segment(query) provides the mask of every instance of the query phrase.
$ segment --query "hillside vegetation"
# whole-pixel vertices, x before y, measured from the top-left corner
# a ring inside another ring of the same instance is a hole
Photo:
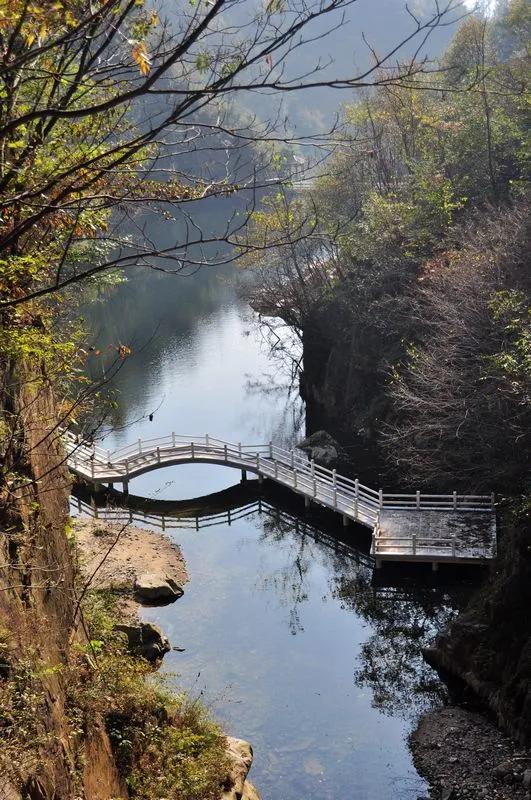
[[[398,86],[379,87],[367,92],[364,99],[342,108],[343,124],[332,159],[321,166],[321,174],[305,193],[278,193],[254,216],[251,237],[255,244],[274,247],[266,256],[250,259],[261,275],[252,301],[265,312],[276,312],[298,331],[304,347],[304,384],[310,405],[316,404],[328,427],[339,429],[345,437],[372,443],[396,481],[471,491],[519,491],[524,487],[529,425],[530,328],[528,255],[528,113],[527,72],[530,19],[529,4],[516,0],[498,4],[492,18],[474,14],[464,19],[434,72]]]

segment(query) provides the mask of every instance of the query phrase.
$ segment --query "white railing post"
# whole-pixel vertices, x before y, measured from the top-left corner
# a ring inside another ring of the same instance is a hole
[[[142,440],[140,439],[138,439],[138,451],[140,455],[142,452]]]
[[[292,448],[291,453],[291,468],[294,469],[294,459],[295,453],[294,455],[294,451]]]
[[[91,460],[91,475],[94,480],[94,460]]]
[[[314,459],[311,459],[310,466],[311,474],[313,478],[315,474],[315,463]]]
[[[257,451],[256,456],[256,467],[257,471],[259,471],[260,465],[260,455]]]
[[[238,444],[238,453],[240,460],[242,457],[242,445],[240,441]]]
[[[380,488],[378,493],[379,497],[379,508],[382,509],[383,507],[383,490],[381,489]]]
[[[335,469],[334,468],[332,472],[333,484],[333,499],[334,507],[336,510],[337,506],[337,474]]]
[[[107,449],[107,464],[110,464],[111,462],[111,453],[109,449]]]
[[[269,458],[272,459],[273,455],[273,449],[272,441],[270,441],[269,444]]]
[[[416,505],[417,509],[420,509],[420,491],[417,490],[416,493]]]
[[[457,493],[455,490],[453,493],[453,509],[456,510],[457,508]]]
[[[209,433],[205,434],[205,444],[207,452],[208,452],[209,448]]]
[[[417,534],[412,534],[412,552],[415,557],[417,550]]]
[[[313,482],[313,497],[316,498],[317,487],[316,483],[316,479],[314,477]]]
[[[274,476],[276,480],[278,477],[278,463],[276,459],[274,462]]]
[[[294,480],[293,484],[294,488],[297,488],[297,471],[295,468],[293,471]]]
[[[224,448],[224,460],[227,461],[228,459],[227,443],[226,445],[225,443]]]
[[[176,446],[176,436],[175,432],[172,432],[172,447],[175,448]]]

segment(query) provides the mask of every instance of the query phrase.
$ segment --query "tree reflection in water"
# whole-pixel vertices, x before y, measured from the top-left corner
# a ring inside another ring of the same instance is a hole
[[[371,690],[373,706],[386,715],[409,717],[436,703],[444,701],[447,695],[446,688],[437,675],[423,659],[422,650],[430,644],[436,633],[446,626],[464,604],[471,589],[465,584],[449,587],[426,585],[425,574],[419,571],[414,583],[395,586],[375,586],[371,561],[366,553],[342,542],[322,528],[278,514],[261,518],[261,541],[282,545],[286,557],[282,566],[276,572],[261,577],[261,587],[266,590],[273,590],[281,605],[289,609],[289,629],[293,636],[305,630],[301,617],[301,605],[309,600],[311,589],[309,574],[312,566],[317,563],[326,568],[329,575],[330,598],[337,600],[343,609],[350,610],[363,619],[370,628],[370,634],[362,645],[353,668],[354,685]]]
[[[337,576],[333,594],[345,608],[350,609],[363,617],[373,630],[362,646],[354,672],[355,685],[370,688],[374,706],[387,715],[413,716],[431,705],[446,700],[446,688],[437,675],[423,659],[422,650],[430,644],[434,637],[457,613],[467,593],[463,587],[450,591],[440,587],[422,585],[422,575],[416,586],[374,587],[370,576],[358,574],[351,577]]]
[[[273,516],[262,519],[262,531],[261,540],[288,545],[289,557],[285,560],[284,565],[274,573],[263,577],[261,586],[266,590],[273,590],[282,607],[289,608],[289,628],[292,635],[305,631],[300,618],[299,606],[308,600],[309,595],[307,581],[308,572],[316,556],[317,545],[306,531],[307,525],[299,526],[296,520],[296,531],[292,521]]]

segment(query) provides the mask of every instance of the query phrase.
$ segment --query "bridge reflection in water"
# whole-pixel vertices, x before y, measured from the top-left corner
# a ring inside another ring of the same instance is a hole
[[[112,452],[65,431],[63,438],[71,471],[84,481],[97,484],[121,482],[127,494],[129,481],[149,471],[190,463],[209,463],[241,469],[243,478],[249,472],[257,474],[260,482],[265,479],[303,497],[306,506],[315,505],[327,508],[341,516],[345,525],[355,521],[372,530],[371,550],[378,568],[383,561],[429,562],[435,570],[440,563],[480,564],[496,557],[496,519],[493,496],[473,495],[414,493],[390,493],[374,489],[316,463],[298,450],[286,451],[273,444],[235,444],[210,436],[191,436],[174,434],[154,439],[140,440]]]
[[[94,493],[78,486],[70,499],[72,513],[91,517],[115,524],[148,526],[162,531],[181,530],[201,530],[209,527],[230,525],[234,522],[260,514],[269,518],[277,524],[289,527],[297,533],[310,538],[316,542],[333,550],[336,554],[371,568],[375,565],[369,551],[370,539],[367,535],[354,543],[348,540],[352,538],[344,529],[328,524],[319,524],[317,520],[302,519],[295,511],[288,508],[289,501],[281,508],[282,498],[277,496],[274,500],[256,492],[253,481],[246,486],[238,485],[212,495],[191,500],[175,502],[152,500],[112,491]]]

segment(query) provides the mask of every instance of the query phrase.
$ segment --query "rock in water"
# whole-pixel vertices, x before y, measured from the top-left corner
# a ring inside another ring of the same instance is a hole
[[[257,790],[246,778],[252,764],[253,758],[253,753],[251,745],[247,742],[243,740],[231,737],[227,737],[227,748],[230,760],[229,773],[224,783],[225,790],[221,797],[221,800],[260,800]]]
[[[145,573],[135,578],[134,590],[137,597],[142,601],[146,601],[154,603],[167,603],[172,602],[182,596],[183,590],[172,578],[160,573]]]
[[[147,660],[152,662],[160,659],[171,649],[169,641],[158,627],[148,622],[143,622],[136,624],[119,624],[115,626],[115,630],[122,632],[126,635],[128,641],[128,645],[131,651],[143,657]]]
[[[302,450],[312,459],[317,463],[327,467],[331,467],[337,463],[340,453],[340,445],[325,431],[321,430],[316,432],[302,441],[297,447]]]

